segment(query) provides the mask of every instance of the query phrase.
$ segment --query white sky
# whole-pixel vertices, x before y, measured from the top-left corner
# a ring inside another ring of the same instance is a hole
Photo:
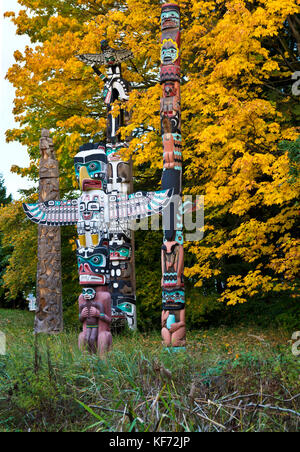
[[[14,88],[5,78],[8,69],[15,61],[13,57],[14,50],[18,50],[22,51],[30,42],[28,36],[17,36],[15,32],[15,26],[11,22],[9,18],[3,18],[4,11],[17,11],[20,9],[17,0],[0,0],[0,64],[1,68],[0,77],[0,163],[0,173],[3,175],[8,194],[11,193],[15,199],[21,198],[17,190],[24,188],[28,188],[33,185],[28,180],[10,172],[10,168],[14,164],[24,167],[29,165],[29,158],[27,152],[26,147],[19,144],[18,142],[6,143],[5,138],[5,130],[16,127],[12,113],[14,96]]]

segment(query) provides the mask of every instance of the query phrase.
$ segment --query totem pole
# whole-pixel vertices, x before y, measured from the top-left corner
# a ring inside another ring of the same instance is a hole
[[[83,331],[79,336],[79,347],[82,351],[86,348],[92,353],[97,353],[101,356],[110,349],[112,342],[112,336],[110,332],[111,316],[111,298],[109,290],[109,266],[108,227],[103,223],[104,201],[107,188],[107,160],[105,143],[90,143],[81,146],[80,151],[74,158],[76,177],[82,193],[79,203],[79,210],[77,226],[78,235],[77,248],[77,255],[79,275],[79,282],[83,289],[79,301],[79,319],[83,325]]]
[[[90,352],[97,352],[101,355],[111,347],[112,339],[110,331],[111,315],[111,297],[109,286],[111,273],[110,262],[109,238],[120,235],[120,225],[129,225],[131,221],[148,217],[162,212],[168,205],[172,196],[172,190],[162,190],[158,192],[139,192],[128,195],[117,195],[107,193],[107,182],[108,166],[106,143],[89,143],[81,147],[79,152],[74,159],[76,176],[82,193],[80,198],[74,200],[56,201],[55,200],[23,205],[28,218],[41,226],[52,226],[77,225],[78,234],[77,249],[77,254],[80,284],[83,288],[82,294],[79,298],[79,318],[83,325],[83,331],[79,337],[79,349],[88,348]],[[128,245],[120,245],[119,253],[125,257],[128,253]]]
[[[162,190],[172,189],[174,196],[168,212],[164,211],[163,216],[164,239],[162,249],[162,297],[163,301],[162,324],[162,337],[165,345],[175,350],[185,347],[186,341],[185,308],[184,269],[183,229],[182,220],[182,152],[181,124],[180,63],[180,8],[177,4],[167,3],[162,6],[161,25],[162,29],[161,48],[161,65],[160,78],[163,92],[160,109],[163,144],[163,163]]]
[[[125,50],[115,50],[110,47],[105,39],[101,44],[102,53],[78,55],[77,58],[84,63],[91,66],[97,74],[105,82],[103,96],[108,110],[106,145],[108,161],[108,179],[107,192],[114,195],[121,202],[126,201],[128,194],[133,192],[132,173],[132,163],[124,161],[120,154],[120,149],[128,147],[128,142],[121,140],[119,129],[127,124],[129,118],[124,104],[129,98],[130,84],[122,78],[121,63],[133,57],[132,52]],[[134,256],[134,234],[130,229],[130,223],[117,218],[114,227],[116,232],[109,235],[111,285],[110,283],[113,310],[122,310],[126,315],[129,328],[136,329],[135,267]],[[112,114],[112,106],[115,101],[120,101],[120,112],[115,118]],[[99,66],[104,66],[108,69],[105,77],[99,70]]]
[[[38,255],[37,278],[36,292],[37,298],[37,308],[35,318],[35,333],[60,333],[63,329],[62,302],[61,267],[61,240],[60,229],[56,226],[49,228],[39,225],[38,230]],[[53,143],[48,130],[43,129],[40,141],[40,155],[41,153],[39,176],[39,202],[54,202],[59,199],[59,169],[58,162],[55,155]]]

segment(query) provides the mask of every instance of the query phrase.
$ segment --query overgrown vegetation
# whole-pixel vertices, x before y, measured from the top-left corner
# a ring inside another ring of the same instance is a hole
[[[189,345],[186,353],[171,354],[160,347],[160,338],[158,334],[127,334],[114,338],[114,348],[105,360],[79,353],[77,349],[77,332],[70,331],[58,336],[40,336],[36,339],[32,333],[33,314],[16,311],[0,310],[0,329],[7,334],[8,350],[6,356],[0,358],[0,431],[139,431],[177,432],[188,431],[260,432],[265,431],[279,432],[284,431],[290,432],[299,430],[300,412],[299,358],[292,355],[290,335],[283,331],[270,329],[262,331],[258,328],[242,327],[234,329],[223,328],[204,330],[189,335]]]

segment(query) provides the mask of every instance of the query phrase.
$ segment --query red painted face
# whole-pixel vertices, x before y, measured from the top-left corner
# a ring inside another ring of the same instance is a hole
[[[177,91],[176,86],[174,82],[166,82],[164,86],[164,96],[167,97],[175,97],[177,93]]]
[[[103,285],[108,284],[109,268],[108,249],[100,246],[93,249],[87,248],[80,248],[77,250],[78,266],[80,281],[80,285]]]

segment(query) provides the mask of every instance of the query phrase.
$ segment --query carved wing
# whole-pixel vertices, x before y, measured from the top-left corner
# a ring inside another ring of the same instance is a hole
[[[41,225],[50,226],[62,226],[75,225],[78,221],[78,200],[68,200],[64,201],[48,201],[43,203],[29,204],[23,204],[24,210],[27,216],[31,221]]]
[[[122,50],[116,50],[116,63],[118,63],[118,64],[129,59],[132,59],[133,57],[133,53],[129,50],[124,49]]]
[[[83,54],[79,55],[76,55],[76,58],[80,60],[82,62],[87,65],[94,66],[92,65],[99,66],[105,65],[106,61],[104,55],[102,54]]]
[[[134,220],[148,217],[162,212],[170,203],[173,192],[173,190],[169,189],[156,192],[138,192],[128,196],[126,195],[109,195],[109,217],[111,223],[117,220],[122,221]]]

